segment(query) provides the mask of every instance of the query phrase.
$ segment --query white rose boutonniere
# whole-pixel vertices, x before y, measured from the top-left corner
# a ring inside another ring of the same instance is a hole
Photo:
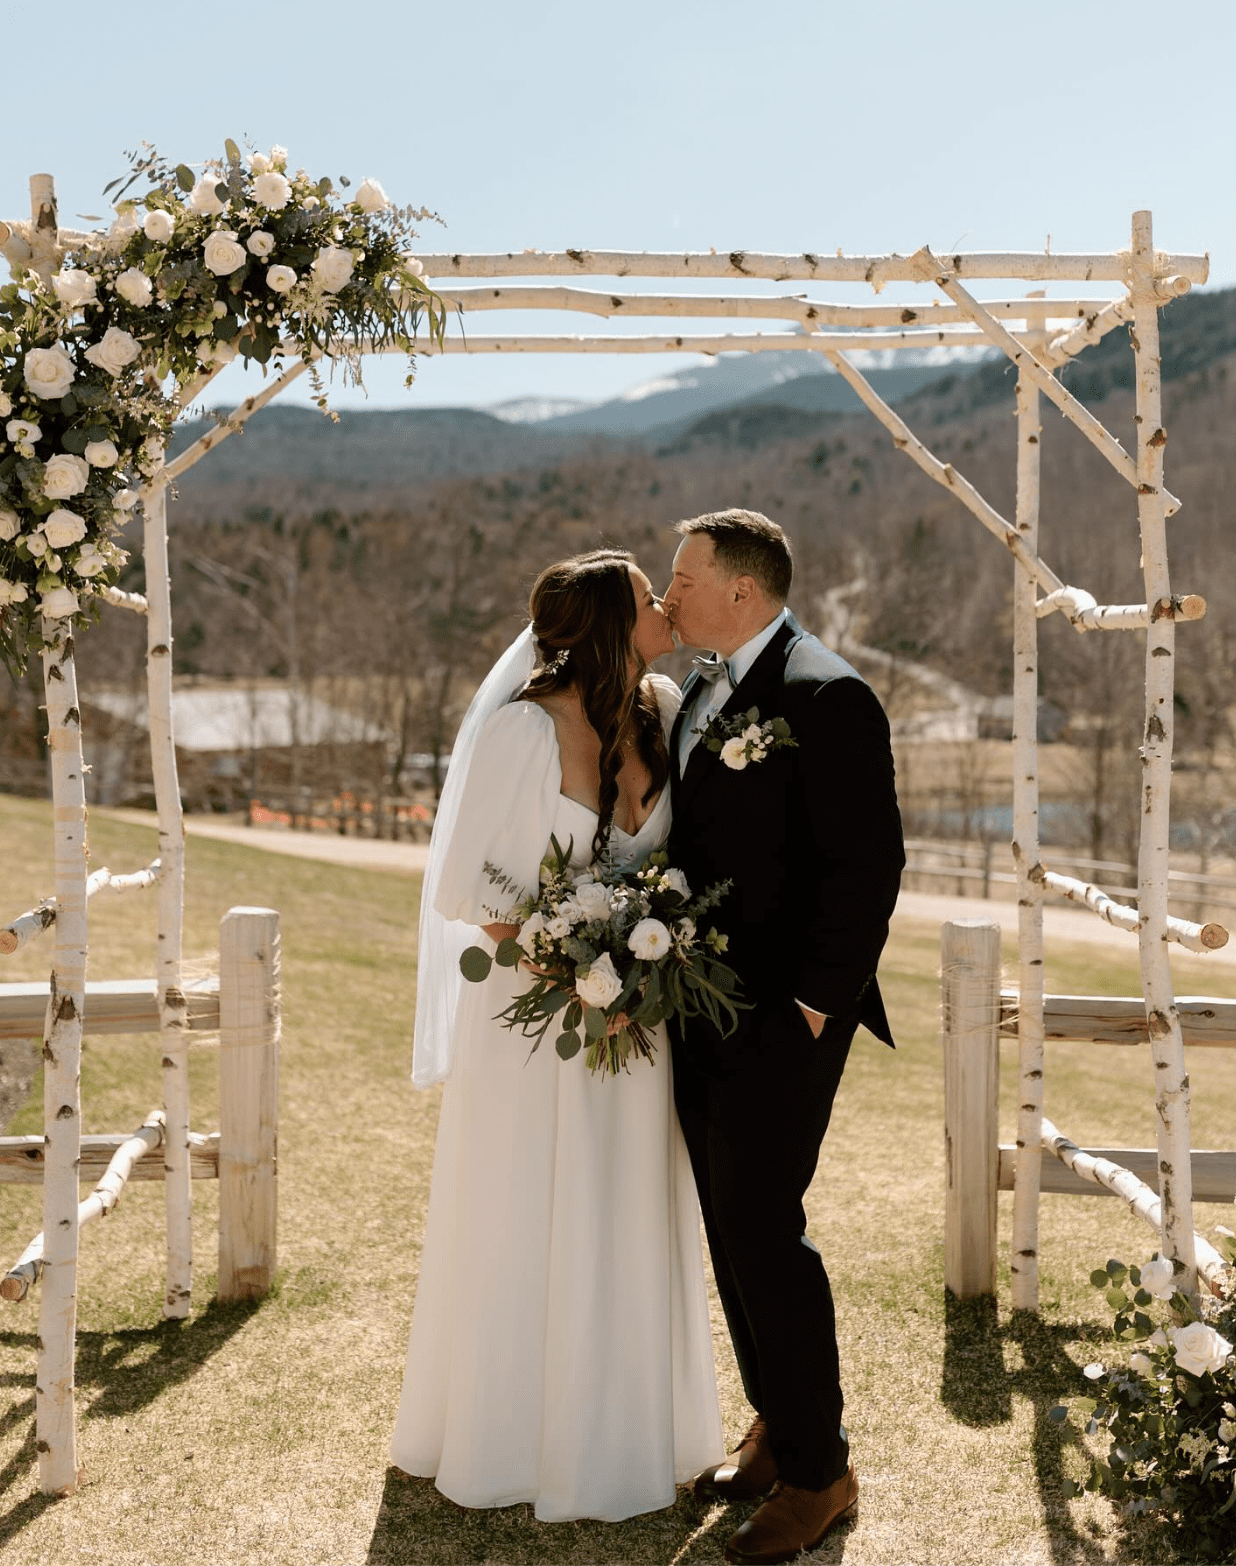
[[[352,275],[354,263],[351,251],[337,246],[326,246],[321,249],[312,264],[312,270],[317,281],[325,292],[336,292],[348,282]]]
[[[30,350],[25,357],[23,374],[28,388],[36,396],[45,400],[57,400],[65,394],[74,380],[76,372],[73,359],[60,343],[50,348],[38,348]]]
[[[57,508],[42,522],[42,532],[47,544],[54,549],[64,548],[80,541],[84,538],[87,530],[85,521],[75,513],[63,508]]]
[[[212,232],[207,238],[203,247],[203,257],[206,267],[217,276],[228,276],[245,264],[247,258],[245,250],[237,241],[236,232],[219,229]]]
[[[45,465],[43,485],[44,493],[49,499],[65,499],[82,492],[86,487],[89,480],[89,463],[81,457],[64,453],[60,453],[51,457]]]
[[[131,305],[141,308],[149,305],[153,296],[153,286],[149,277],[138,268],[130,267],[120,274],[115,281],[115,291]]]
[[[81,309],[85,304],[97,301],[97,294],[95,280],[88,272],[78,269],[69,269],[53,277],[52,286],[60,302],[70,309]]]
[[[703,746],[720,756],[723,763],[732,770],[741,771],[750,764],[763,761],[772,752],[782,748],[798,746],[784,717],[777,717],[760,723],[758,709],[753,707],[746,712],[727,717],[718,712],[706,725],[696,730]]]
[[[119,328],[110,327],[102,339],[87,350],[85,355],[88,360],[114,377],[137,358],[140,352],[139,344],[129,333]]]
[[[575,988],[580,1000],[586,1005],[603,1009],[616,999],[622,991],[623,986],[613,965],[613,961],[609,952],[604,952],[590,963],[586,969],[577,970]]]

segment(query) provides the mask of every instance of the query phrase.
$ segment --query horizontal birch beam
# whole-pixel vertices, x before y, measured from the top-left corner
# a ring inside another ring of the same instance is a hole
[[[148,494],[172,482],[224,440],[241,429],[250,417],[276,397],[309,368],[304,361],[299,359],[262,391],[248,398],[214,428],[195,442],[171,462],[164,465],[143,489],[143,494]]]
[[[1132,1213],[1160,1232],[1162,1228],[1162,1206],[1158,1193],[1128,1170],[1110,1159],[1086,1153],[1044,1117],[1042,1124],[1042,1146],[1078,1176],[1101,1185],[1124,1200]],[[1230,1271],[1223,1259],[1202,1236],[1194,1234],[1198,1274],[1215,1295],[1222,1295]]]
[[[1045,1039],[1123,1046],[1142,1046],[1150,1042],[1144,996],[1106,997],[1051,994],[1044,997],[1043,1034]],[[1236,1049],[1236,1000],[1206,996],[1178,996],[1175,1001],[1185,1046]],[[1017,1035],[1020,998],[1016,990],[1006,990],[1000,994],[1000,1033],[1011,1037]]]
[[[49,898],[34,909],[28,911],[0,930],[0,955],[8,955],[55,923],[57,906],[55,898]],[[123,875],[115,875],[105,866],[94,872],[87,878],[86,893],[88,898],[105,889],[120,891],[146,888],[156,882],[160,872],[160,862],[157,858],[148,866],[139,871]]]
[[[1136,490],[1139,484],[1136,461],[1093,414],[1056,379],[1050,368],[1039,361],[1030,349],[1000,323],[959,283],[954,275],[925,247],[914,258],[920,265],[923,280],[931,279],[1011,361],[1101,453],[1115,470]],[[1163,495],[1168,515],[1180,510],[1180,501],[1164,488]]]
[[[1047,346],[1047,353],[1050,359],[1057,363],[1073,358],[1087,347],[1097,345],[1108,332],[1133,319],[1133,307],[1130,299],[1125,296],[1106,305],[1079,326],[1050,340]]]
[[[1141,927],[1141,919],[1137,908],[1117,902],[1096,885],[1046,870],[1041,865],[1030,872],[1031,878],[1053,893],[1085,906],[1113,926],[1137,934]],[[1226,945],[1229,938],[1226,928],[1214,922],[1198,924],[1171,916],[1166,919],[1166,938],[1190,950],[1203,953],[1220,949]]]
[[[1167,619],[1180,622],[1199,622],[1206,613],[1206,600],[1199,595],[1174,596],[1157,602],[1152,609],[1146,605],[1099,605],[1088,591],[1072,587],[1065,587],[1039,600],[1035,607],[1039,618],[1059,609],[1078,630],[1129,630],[1144,629],[1156,622]]]
[[[148,612],[148,601],[144,595],[125,591],[115,586],[107,586],[97,596],[103,601],[115,607],[122,608],[144,615]]]
[[[106,1216],[113,1210],[137,1160],[161,1147],[164,1136],[164,1117],[161,1109],[152,1112],[134,1134],[124,1139],[112,1155],[103,1174],[91,1195],[79,1203],[77,1217],[79,1227],[95,1218]],[[0,1297],[15,1302],[24,1299],[43,1268],[44,1236],[41,1231],[33,1239],[15,1265],[0,1282]]]
[[[728,352],[795,351],[815,352],[920,349],[940,346],[982,348],[991,346],[981,332],[957,326],[953,328],[838,333],[810,332],[778,332],[653,335],[632,334],[601,336],[524,334],[486,337],[448,337],[440,341],[416,341],[416,354],[582,353],[629,354],[658,353],[696,353],[712,356]],[[398,347],[387,347],[385,352],[403,352]],[[361,350],[370,351],[368,343]]]
[[[139,980],[87,981],[83,1030],[85,1034],[123,1034],[158,1031],[157,981]],[[0,985],[0,1039],[42,1038],[49,991],[49,985],[45,982]],[[210,977],[184,987],[185,1027],[192,1032],[215,1032],[219,1024],[218,978]]]
[[[524,286],[448,288],[438,292],[444,305],[467,313],[491,310],[576,311],[604,317],[676,316],[706,318],[769,318],[798,320],[813,330],[825,326],[861,327],[954,325],[968,322],[968,316],[957,306],[849,305],[812,300],[803,295],[764,296],[619,293],[559,286],[528,285]],[[1097,320],[1108,306],[1108,300],[984,300],[984,306],[993,316],[1038,324],[1071,320]]]
[[[1231,1204],[1236,1197],[1236,1152],[1225,1151],[1193,1150],[1191,1154],[1194,1199],[1202,1201]],[[1115,1194],[1106,1186],[1092,1182],[1057,1159],[1053,1153],[1043,1148],[1040,1190],[1052,1194],[1103,1196]],[[1157,1149],[1093,1148],[1086,1150],[1089,1155],[1126,1169],[1154,1191],[1159,1192]],[[998,1190],[1014,1189],[1015,1146],[1001,1143],[998,1150]]]
[[[42,1183],[44,1168],[44,1137],[40,1135],[0,1137],[0,1184],[38,1185]],[[127,1139],[123,1133],[83,1135],[78,1177],[84,1184],[103,1175],[116,1151]],[[219,1163],[219,1136],[218,1132],[207,1135],[190,1133],[190,1153],[191,1175],[193,1179],[217,1179]],[[164,1164],[160,1151],[156,1148],[142,1155],[133,1166],[129,1179],[136,1181],[157,1182],[164,1180]]]
[[[1052,570],[1029,550],[1016,529],[988,503],[974,487],[949,464],[941,463],[912,432],[896,412],[883,400],[857,368],[842,353],[829,351],[827,356],[865,404],[889,431],[897,448],[904,451],[927,475],[954,494],[994,536],[1000,539],[1037,584],[1049,595],[1063,589],[1064,585]]]
[[[422,254],[417,256],[429,278],[553,277],[557,276],[755,278],[776,281],[811,280],[870,284],[878,289],[891,282],[919,282],[919,272],[912,255],[848,256],[804,252],[794,255],[733,251],[724,252],[664,253],[569,249],[562,252],[525,251],[487,254]],[[947,259],[956,276],[964,278],[1038,281],[1127,282],[1130,264],[1128,250],[1109,254],[980,253],[954,254]],[[1193,283],[1205,283],[1209,270],[1209,255],[1159,255],[1155,269],[1163,277],[1183,276]]]

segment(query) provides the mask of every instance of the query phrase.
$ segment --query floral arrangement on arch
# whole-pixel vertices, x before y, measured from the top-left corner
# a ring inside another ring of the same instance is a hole
[[[31,650],[47,645],[46,622],[71,625],[87,619],[100,590],[114,583],[127,557],[113,538],[159,465],[188,387],[236,357],[263,365],[299,358],[309,366],[318,405],[327,413],[327,394],[315,367],[318,357],[338,358],[357,382],[363,349],[396,347],[408,353],[411,384],[416,333],[423,314],[440,341],[445,313],[408,246],[425,211],[394,207],[376,179],[365,179],[352,194],[348,183],[290,172],[284,148],[243,156],[229,139],[224,159],[208,163],[200,177],[184,164],[172,166],[151,149],[131,159],[132,173],[106,188],[119,193],[111,229],[74,238],[50,280],[29,269],[0,290],[0,660],[19,672]],[[148,187],[140,194],[127,194],[143,179]]]

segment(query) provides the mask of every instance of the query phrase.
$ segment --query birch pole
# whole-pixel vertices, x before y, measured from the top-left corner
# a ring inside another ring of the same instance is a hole
[[[1184,1267],[1179,1282],[1183,1293],[1196,1296],[1197,1276],[1193,1221],[1188,1082],[1179,1016],[1173,992],[1166,932],[1168,914],[1170,794],[1173,736],[1175,620],[1166,616],[1152,620],[1146,631],[1146,706],[1142,750],[1142,801],[1138,869],[1139,946],[1148,1028],[1155,1069],[1159,1171],[1162,1206],[1162,1250]],[[1133,215],[1130,273],[1136,377],[1137,477],[1138,513],[1147,604],[1170,600],[1163,480],[1163,451],[1167,440],[1162,421],[1158,308],[1151,214],[1142,210]]]
[[[172,723],[172,634],[166,520],[166,487],[161,485],[144,495],[144,552],[146,569],[148,706],[152,769],[158,819],[160,872],[158,884],[157,947],[157,997],[162,1043],[163,1104],[165,1117],[164,1158],[167,1238],[167,1267],[163,1317],[184,1318],[190,1309],[192,1264],[188,1047],[182,973],[184,870],[184,833]]]
[[[74,1412],[74,1378],[78,1236],[78,1168],[81,1136],[80,1063],[87,957],[87,853],[84,775],[73,639],[65,623],[43,618],[43,633],[48,645],[43,656],[52,780],[56,912],[55,945],[43,1046],[45,1143],[43,1205],[44,1244],[36,1378],[37,1444],[42,1492],[53,1495],[71,1495],[78,1483]]]
[[[1014,686],[1013,773],[1014,828],[1012,848],[1017,878],[1019,953],[1019,1088],[1011,1262],[1011,1289],[1013,1309],[1036,1311],[1039,1299],[1037,1240],[1041,1161],[1040,1143],[1043,1108],[1043,907],[1041,886],[1034,873],[1040,862],[1037,726],[1038,668],[1036,582],[1015,559],[1013,593],[1013,682]],[[1017,450],[1015,526],[1029,556],[1038,556],[1041,449],[1040,394],[1033,382],[1019,370],[1016,388]],[[1041,332],[1031,350],[1041,348]]]

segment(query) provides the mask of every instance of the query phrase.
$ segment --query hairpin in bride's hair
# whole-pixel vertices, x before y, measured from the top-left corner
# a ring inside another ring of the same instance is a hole
[[[570,648],[562,648],[551,658],[545,662],[545,673],[554,674],[560,671],[568,661],[570,654]]]

